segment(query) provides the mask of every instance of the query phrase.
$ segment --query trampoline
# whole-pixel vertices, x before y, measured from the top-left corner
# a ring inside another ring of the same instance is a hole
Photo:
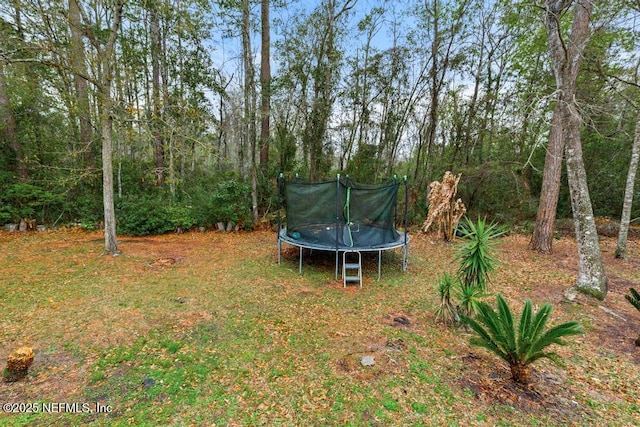
[[[278,182],[278,212],[284,197],[286,216],[285,222],[279,215],[277,236],[278,258],[279,265],[281,261],[282,242],[300,248],[299,261],[299,271],[302,275],[303,249],[335,252],[336,262],[335,276],[338,281],[340,260],[339,254],[343,252],[343,264],[347,263],[344,257],[346,253],[357,252],[359,260],[361,252],[378,252],[378,278],[381,278],[381,260],[383,251],[402,248],[402,269],[406,272],[409,237],[407,233],[407,181],[405,176],[402,182],[405,187],[405,205],[402,230],[395,229],[398,190],[401,184],[396,178],[387,183],[375,185],[358,183],[339,175],[333,181],[313,182],[297,179],[287,182],[281,173]]]

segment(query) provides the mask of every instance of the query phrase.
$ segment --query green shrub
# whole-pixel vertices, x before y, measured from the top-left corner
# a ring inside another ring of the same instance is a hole
[[[492,161],[480,165],[463,168],[459,170],[464,178],[460,182],[458,189],[458,194],[466,204],[468,214],[476,215],[482,213],[503,223],[507,222],[511,223],[526,220],[534,220],[536,215],[538,195],[531,192],[531,169],[512,162]]]
[[[170,215],[160,197],[131,197],[129,198],[124,198],[118,202],[118,206],[116,214],[118,232],[122,234],[135,236],[140,235],[163,234],[174,229],[175,227],[171,219]]]
[[[498,294],[497,299],[498,310],[494,311],[490,306],[483,302],[479,303],[475,319],[462,315],[462,319],[477,335],[469,340],[472,345],[482,347],[495,354],[508,363],[513,379],[517,382],[525,384],[529,382],[529,368],[532,363],[541,358],[548,358],[556,363],[560,363],[559,356],[555,353],[543,351],[552,344],[565,345],[563,337],[582,334],[583,330],[580,324],[574,321],[566,322],[545,330],[546,325],[553,307],[548,303],[543,304],[538,312],[534,314],[531,300],[526,300],[518,325],[515,325],[511,310],[503,297]]]
[[[251,200],[249,187],[244,183],[234,180],[229,180],[217,184],[214,189],[210,199],[208,218],[211,224],[219,222],[232,222],[236,224],[246,222],[250,220],[251,216],[250,200]]]
[[[191,206],[177,205],[167,207],[167,215],[170,222],[174,230],[179,231],[183,231],[191,229],[195,225],[197,225],[197,220]]]
[[[63,196],[29,183],[15,183],[7,186],[0,195],[0,223],[17,222],[21,219],[35,219],[39,223],[44,223],[51,220],[54,211],[61,211],[63,202]]]
[[[84,191],[76,196],[65,201],[64,209],[66,213],[67,220],[73,223],[78,223],[84,228],[88,230],[95,230],[100,222],[102,222],[104,217],[104,209],[101,195],[88,191]]]

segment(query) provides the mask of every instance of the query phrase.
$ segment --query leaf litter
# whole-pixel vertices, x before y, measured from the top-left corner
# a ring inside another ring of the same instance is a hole
[[[640,353],[633,343],[640,332],[640,316],[623,298],[628,288],[640,282],[638,240],[628,242],[629,261],[612,259],[616,241],[606,237],[600,241],[610,284],[608,298],[602,303],[580,295],[572,304],[562,297],[576,275],[575,245],[571,238],[556,239],[552,256],[527,251],[528,236],[513,234],[500,239],[499,267],[490,286],[489,293],[501,293],[519,310],[525,298],[554,304],[553,321],[580,320],[588,333],[557,350],[566,361],[565,368],[542,362],[533,368],[533,385],[524,388],[510,381],[508,371],[490,355],[470,348],[466,331],[443,327],[433,321],[437,301],[436,276],[452,269],[455,245],[438,241],[431,235],[414,235],[410,247],[410,265],[403,274],[396,255],[385,256],[382,279],[378,282],[376,258],[365,258],[365,286],[344,288],[334,277],[334,255],[304,253],[303,274],[298,276],[298,248],[285,248],[279,267],[273,233],[194,233],[121,239],[121,257],[101,257],[101,235],[70,230],[32,234],[0,233],[0,262],[7,266],[0,271],[2,309],[0,359],[19,345],[31,345],[37,352],[32,370],[23,381],[0,387],[0,401],[71,401],[96,395],[120,408],[108,418],[94,416],[85,420],[97,422],[128,416],[132,420],[154,416],[157,423],[208,417],[218,424],[235,425],[266,423],[447,424],[452,421],[476,425],[507,421],[516,424],[556,421],[571,426],[597,420],[612,426],[639,421]],[[140,406],[152,395],[171,407],[152,416]],[[371,367],[361,363],[365,355],[376,361]],[[189,389],[198,390],[201,399],[191,397]],[[153,387],[144,387],[145,379],[154,379]]]

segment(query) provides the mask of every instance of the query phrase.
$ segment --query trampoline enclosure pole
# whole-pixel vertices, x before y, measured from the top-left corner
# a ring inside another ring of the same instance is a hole
[[[408,192],[407,177],[405,174],[403,178],[405,189],[405,198],[404,221],[404,242],[403,271],[406,271],[407,266],[408,250],[408,240],[407,236],[408,220]]]
[[[283,173],[280,173],[277,183],[278,190],[277,197],[277,237],[278,259],[278,264],[281,265],[281,244],[280,237],[281,225],[282,225],[280,209],[281,209],[281,188],[284,181],[284,177]]]

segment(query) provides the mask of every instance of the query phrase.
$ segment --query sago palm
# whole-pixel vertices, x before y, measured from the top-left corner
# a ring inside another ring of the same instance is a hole
[[[631,295],[625,295],[625,299],[634,307],[639,311],[640,311],[640,293],[634,288],[629,288],[630,294]],[[636,346],[640,346],[640,337],[638,337],[635,342]]]
[[[580,324],[574,321],[566,322],[545,330],[552,307],[549,303],[544,303],[538,312],[534,313],[531,300],[527,300],[524,307],[517,326],[516,326],[510,309],[503,296],[497,295],[497,311],[484,302],[479,303],[475,319],[467,316],[461,316],[462,320],[467,323],[477,335],[469,339],[472,345],[483,347],[492,352],[508,363],[512,377],[517,382],[526,384],[529,380],[529,368],[532,363],[541,358],[547,358],[557,363],[561,363],[556,353],[544,351],[547,347],[553,344],[564,345],[563,337],[582,334],[583,330]]]
[[[631,295],[625,295],[625,299],[633,306],[639,311],[640,311],[640,295],[635,288],[629,288],[630,294]]]

